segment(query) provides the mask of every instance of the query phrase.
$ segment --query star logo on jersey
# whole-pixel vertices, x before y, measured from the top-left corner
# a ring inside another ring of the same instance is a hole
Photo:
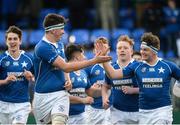
[[[24,61],[22,64],[21,62],[22,68],[27,67],[27,64],[29,64]]]
[[[165,69],[163,69],[162,67],[157,70],[159,70],[159,74],[162,73],[164,73]]]
[[[95,73],[97,75],[101,74],[100,73],[100,70],[96,70]]]
[[[73,76],[71,79],[72,84],[73,82],[74,84],[75,79]]]
[[[87,83],[87,79],[85,78],[83,79],[85,83]]]

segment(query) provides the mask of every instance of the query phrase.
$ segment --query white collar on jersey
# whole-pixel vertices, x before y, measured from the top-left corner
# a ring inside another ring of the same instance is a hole
[[[154,66],[157,65],[158,62],[163,60],[163,59],[158,57],[158,58],[155,64],[152,65],[146,62],[147,61],[143,61],[141,62],[145,63],[150,66]]]
[[[7,53],[5,54],[9,56],[14,60],[19,60],[19,59],[22,53],[23,54],[26,52],[24,50],[20,50],[20,54],[19,54],[18,58],[15,59],[15,58],[11,56],[11,55],[8,51],[4,52]]]
[[[58,48],[58,44],[57,43],[53,43],[48,40],[44,35],[42,39],[42,40],[50,44],[51,44],[57,48]]]
[[[119,65],[120,68],[128,67],[127,66],[134,61],[136,60],[132,59],[131,59],[129,63],[125,66],[122,67],[119,63],[117,59],[116,63]]]

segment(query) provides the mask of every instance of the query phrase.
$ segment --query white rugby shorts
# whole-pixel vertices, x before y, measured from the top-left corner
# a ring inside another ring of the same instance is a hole
[[[36,91],[34,95],[33,106],[33,110],[37,125],[38,123],[41,124],[41,123],[46,124],[50,122],[51,122],[51,116],[54,114],[60,114],[64,115],[68,117],[69,111],[69,103],[70,105],[69,95],[67,91],[63,90],[61,91],[54,92],[48,93],[36,93]]]

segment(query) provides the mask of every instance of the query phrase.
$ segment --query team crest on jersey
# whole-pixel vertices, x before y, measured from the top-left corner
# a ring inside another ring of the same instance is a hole
[[[10,61],[6,61],[5,64],[5,66],[9,66],[10,65]]]
[[[22,115],[18,115],[14,118],[18,121],[20,121],[22,119]]]
[[[61,112],[65,111],[65,106],[63,105],[59,105],[58,110]]]
[[[96,70],[95,73],[97,75],[101,74],[100,73],[100,70]]]
[[[141,72],[146,72],[146,67],[143,67],[141,70]]]
[[[19,66],[19,63],[17,62],[13,62],[13,66]]]
[[[77,77],[77,81],[79,82],[83,80],[79,77]]]

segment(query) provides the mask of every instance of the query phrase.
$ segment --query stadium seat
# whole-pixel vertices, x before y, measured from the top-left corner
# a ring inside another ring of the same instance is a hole
[[[138,29],[134,29],[132,32],[132,36],[134,40],[135,44],[134,42],[134,49],[137,51],[141,50],[140,49],[141,40],[141,36],[145,33],[145,29],[141,28],[136,28]]]
[[[117,56],[116,51],[112,51],[108,54],[112,57],[112,61],[110,62],[116,62],[117,60]]]
[[[132,36],[131,35],[131,34],[129,30],[127,29],[113,29],[112,32],[112,42],[110,43],[113,50],[116,50],[116,47],[117,41],[119,37],[119,36],[124,35]]]
[[[83,51],[86,53],[84,53],[87,59],[90,59],[94,57],[93,51],[85,50],[87,51]]]
[[[78,44],[83,45],[89,44],[89,31],[86,29],[77,29],[75,30],[74,30],[70,33],[69,40],[70,43],[74,43]]]
[[[5,31],[0,31],[0,48],[5,48],[6,44],[5,43]]]
[[[64,8],[59,10],[58,9],[58,14],[59,14],[65,17],[65,18],[69,18],[69,12],[68,8]]]
[[[175,54],[173,50],[169,50],[166,54],[165,58],[169,59],[170,58],[175,58]]]
[[[119,21],[120,27],[129,29],[130,30],[134,28],[134,21],[136,17],[136,14],[134,9],[130,8],[121,8],[119,11]]]
[[[62,41],[66,46],[69,42],[68,37],[69,37],[69,33],[66,31],[63,35],[60,41]]]
[[[141,28],[136,28],[138,29],[134,29],[132,32],[132,35],[134,39],[139,39],[140,41],[141,36],[145,33],[145,29]]]
[[[106,37],[109,41],[110,39],[110,32],[107,30],[100,29],[96,29],[92,31],[90,36],[90,40],[93,44],[95,40],[95,39],[101,36]]]
[[[29,38],[30,47],[31,46],[35,46],[41,39],[43,37],[44,31],[40,30],[35,30],[31,32]]]
[[[28,47],[29,43],[29,39],[28,41],[29,35],[29,31],[25,30],[23,32],[22,38],[22,42],[21,46],[25,48]]]
[[[160,50],[158,53],[158,57],[163,58],[164,58],[164,52]]]

